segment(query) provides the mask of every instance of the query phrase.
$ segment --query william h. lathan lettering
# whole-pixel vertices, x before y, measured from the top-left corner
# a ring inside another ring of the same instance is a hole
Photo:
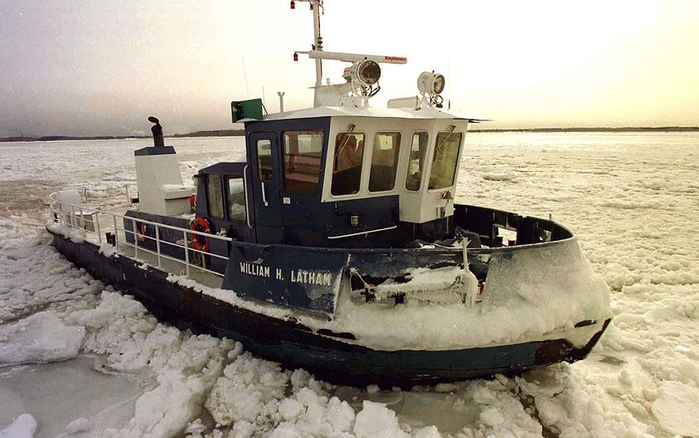
[[[241,273],[249,275],[270,278],[270,267],[254,264],[244,262],[240,262],[240,269]]]
[[[284,281],[286,277],[292,283],[297,283],[313,285],[328,286],[332,286],[333,282],[333,273],[325,271],[300,270],[290,270],[288,277],[285,276],[280,268],[275,268],[275,272],[274,279]],[[267,278],[271,277],[272,267],[245,262],[241,262],[239,266],[242,274],[259,277]]]
[[[332,274],[328,272],[320,271],[310,271],[300,270],[296,271],[292,270],[291,273],[291,282],[327,286],[332,286]]]

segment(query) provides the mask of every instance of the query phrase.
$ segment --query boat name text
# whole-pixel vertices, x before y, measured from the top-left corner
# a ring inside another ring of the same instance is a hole
[[[275,280],[283,281],[287,278],[293,283],[297,283],[313,285],[328,286],[332,286],[333,280],[333,274],[327,271],[307,270],[300,269],[287,271],[288,275],[285,275],[284,269],[260,265],[252,263],[240,262],[240,273],[247,275],[266,278],[272,278],[272,273]]]

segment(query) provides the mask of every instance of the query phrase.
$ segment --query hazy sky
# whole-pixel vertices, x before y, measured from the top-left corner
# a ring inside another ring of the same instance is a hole
[[[450,97],[454,111],[496,119],[488,127],[645,126],[699,126],[699,0],[511,1],[432,1],[325,0],[322,30],[326,50],[408,56],[407,66],[383,66],[382,89],[373,105],[383,105],[388,98],[416,95],[416,78],[422,70],[435,70],[447,76],[446,98]],[[311,106],[314,63],[302,55],[296,64],[292,60],[293,50],[308,50],[312,41],[312,17],[305,2],[292,11],[287,0],[188,0],[122,0],[117,2],[65,0],[0,0],[0,137],[26,135],[118,135],[149,132],[148,115],[157,115],[168,133],[230,128],[230,100],[263,97],[270,112],[279,111],[277,91],[285,91],[286,110]],[[342,63],[325,63],[325,74],[336,82],[341,81]]]

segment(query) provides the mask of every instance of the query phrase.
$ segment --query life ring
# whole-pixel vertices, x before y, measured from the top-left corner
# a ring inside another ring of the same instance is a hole
[[[191,241],[194,247],[198,250],[204,252],[208,252],[210,248],[209,238],[195,233],[191,233]],[[191,223],[190,228],[193,231],[201,232],[211,234],[211,226],[208,220],[202,217],[198,217]]]
[[[136,222],[136,239],[140,242],[144,242],[148,240],[149,238],[148,234],[148,230],[146,224],[140,222]]]

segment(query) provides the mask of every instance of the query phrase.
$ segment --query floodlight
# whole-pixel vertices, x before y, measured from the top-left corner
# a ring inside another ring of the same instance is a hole
[[[381,75],[381,70],[379,64],[372,60],[366,59],[353,63],[351,67],[346,68],[343,77],[349,82],[353,82],[363,86],[371,86],[377,83]]]
[[[444,76],[438,73],[430,72],[426,71],[421,73],[418,79],[417,84],[419,91],[423,94],[434,95],[438,95],[444,90],[445,86],[445,80]]]

